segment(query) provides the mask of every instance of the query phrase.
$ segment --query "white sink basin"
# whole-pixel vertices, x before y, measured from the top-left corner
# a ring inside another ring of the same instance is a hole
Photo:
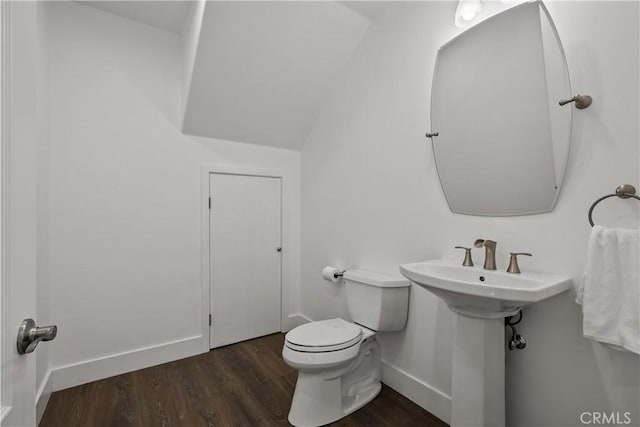
[[[514,315],[525,306],[548,298],[568,290],[571,285],[571,280],[568,276],[530,272],[515,274],[498,271],[485,270],[481,267],[467,267],[442,260],[427,261],[400,265],[400,272],[412,282],[425,288],[443,299],[451,310],[467,316],[486,319],[501,318]]]

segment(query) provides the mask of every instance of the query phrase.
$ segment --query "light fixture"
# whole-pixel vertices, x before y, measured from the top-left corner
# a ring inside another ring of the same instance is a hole
[[[466,27],[470,25],[472,21],[482,9],[481,0],[459,0],[455,15],[455,25],[458,27]]]

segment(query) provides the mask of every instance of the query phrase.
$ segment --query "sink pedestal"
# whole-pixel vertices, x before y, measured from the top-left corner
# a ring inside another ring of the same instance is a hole
[[[451,427],[475,426],[494,426],[501,427],[505,426],[505,380],[504,319],[490,319],[474,318],[454,313],[454,325],[452,355],[452,410]]]
[[[516,274],[506,272],[486,270],[480,267],[461,266],[442,259],[400,265],[400,271],[404,276],[441,298],[455,314],[452,356],[452,407],[451,426],[456,427],[505,426],[505,346],[504,317],[514,315],[524,307],[566,291],[571,287],[571,277],[535,272]]]

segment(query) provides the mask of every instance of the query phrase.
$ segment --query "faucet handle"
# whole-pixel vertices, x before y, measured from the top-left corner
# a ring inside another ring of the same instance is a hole
[[[521,255],[528,256],[532,256],[532,254],[530,253],[518,253],[510,252],[510,260],[509,265],[506,271],[509,273],[518,274],[522,273],[521,272],[519,267],[518,262],[517,256]]]
[[[460,246],[455,246],[456,249],[464,249],[465,251],[465,255],[464,260],[462,264],[464,266],[474,266],[471,255],[471,250],[472,248]]]

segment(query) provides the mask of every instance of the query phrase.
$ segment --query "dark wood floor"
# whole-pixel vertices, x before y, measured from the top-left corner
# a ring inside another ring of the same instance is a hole
[[[281,354],[284,337],[282,333],[260,338],[213,350],[208,353],[129,373],[53,393],[46,409],[40,426],[70,427],[131,426],[183,426],[187,427],[206,426],[271,426],[288,425],[287,416],[296,380],[296,371],[284,363]],[[379,396],[359,411],[333,424],[337,426],[391,426],[395,427],[434,426],[440,427],[446,424],[388,387],[384,386]]]

